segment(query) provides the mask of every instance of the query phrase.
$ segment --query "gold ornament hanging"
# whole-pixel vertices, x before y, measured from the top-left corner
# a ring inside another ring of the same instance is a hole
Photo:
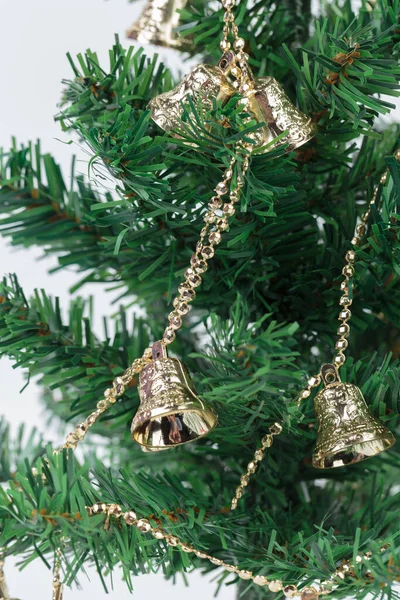
[[[187,3],[187,0],[148,0],[140,16],[127,32],[127,37],[144,44],[152,44],[172,48],[186,49],[184,47],[190,47],[190,42],[186,39],[181,37],[175,30],[179,24],[179,14],[177,11],[183,9]]]
[[[317,443],[312,461],[313,466],[317,468],[330,468],[350,465],[374,456],[390,448],[396,442],[393,434],[372,414],[367,405],[360,389],[353,384],[341,382],[337,369],[334,365],[328,364],[321,367],[321,374],[325,387],[315,397],[314,404],[319,424]]]
[[[152,451],[162,450],[181,445],[198,439],[209,433],[217,425],[217,417],[211,406],[199,398],[195,391],[186,366],[180,360],[169,358],[165,347],[160,341],[153,345],[153,360],[141,371],[139,381],[139,394],[141,402],[139,409],[132,423],[132,438],[146,449]]]
[[[219,101],[223,104],[238,90],[242,97],[241,102],[250,115],[249,120],[255,119],[258,123],[263,124],[252,136],[254,143],[253,151],[260,153],[268,152],[281,145],[286,145],[288,151],[296,149],[310,140],[316,135],[317,129],[311,118],[302,113],[291,101],[278,81],[272,77],[264,77],[255,79],[248,64],[247,56],[240,52],[236,54],[231,51],[227,51],[216,66],[198,65],[172,90],[156,97],[150,101],[149,106],[153,120],[165,131],[178,138],[182,135],[184,105],[190,98],[195,106],[200,103],[206,110],[212,108],[214,100]],[[236,77],[236,82],[230,78],[231,73]]]

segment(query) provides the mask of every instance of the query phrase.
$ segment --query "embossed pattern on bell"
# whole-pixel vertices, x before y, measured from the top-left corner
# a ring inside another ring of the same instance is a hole
[[[267,152],[280,145],[288,144],[288,149],[292,150],[304,144],[316,135],[317,129],[311,118],[300,111],[291,101],[278,81],[272,77],[263,77],[255,80],[254,94],[250,97],[250,108],[258,122],[265,122],[266,126],[261,129],[262,136],[256,151],[261,152]],[[281,136],[284,132],[288,133],[274,143],[276,144],[271,144],[277,137]]]
[[[150,101],[149,106],[153,120],[164,130],[177,137],[181,136],[178,131],[182,129],[182,117],[184,110],[182,103],[190,97],[196,106],[200,101],[202,105],[207,111],[212,108],[214,99],[223,103],[231,97],[235,91],[231,83],[220,67],[205,65],[198,65],[172,90],[156,97]]]
[[[187,0],[148,0],[139,18],[127,32],[128,38],[135,40],[141,43],[159,45],[164,47],[177,48],[183,48],[191,44],[187,39],[182,37],[174,30],[179,24],[179,14],[177,11],[183,9],[187,3]]]
[[[185,365],[176,359],[166,358],[155,359],[140,372],[139,393],[141,403],[139,409],[132,423],[132,437],[141,445],[151,450],[161,450],[193,441],[209,433],[215,426],[217,422],[217,416],[210,406],[197,396]]]
[[[395,438],[379,419],[375,417],[369,409],[359,388],[349,383],[343,383],[339,381],[326,386],[315,398],[315,409],[319,423],[317,443],[313,457],[313,466],[319,468],[333,468],[353,464],[376,455],[392,446],[395,442]]]

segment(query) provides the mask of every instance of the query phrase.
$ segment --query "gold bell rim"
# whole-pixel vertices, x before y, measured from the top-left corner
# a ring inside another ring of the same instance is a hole
[[[187,406],[187,404],[175,406],[174,408],[167,412],[161,407],[153,409],[147,420],[142,423],[138,424],[133,420],[131,429],[131,433],[134,440],[137,443],[144,449],[150,452],[162,451],[170,449],[174,447],[185,445],[198,440],[204,437],[214,430],[218,423],[218,415],[207,402],[207,404],[197,397],[193,398],[202,405],[198,407]],[[159,419],[169,417],[177,414],[193,414],[198,415],[204,419],[204,415],[207,414],[207,429],[200,433],[196,433],[195,437],[172,445],[167,445],[163,446],[151,444],[145,441],[146,435],[146,430],[149,424]]]
[[[371,440],[356,442],[348,445],[347,447],[334,450],[323,456],[318,456],[314,455],[312,459],[312,464],[314,468],[323,469],[336,468],[356,464],[379,454],[389,449],[394,445],[396,440],[393,434],[389,430],[385,433],[385,437],[378,437]]]

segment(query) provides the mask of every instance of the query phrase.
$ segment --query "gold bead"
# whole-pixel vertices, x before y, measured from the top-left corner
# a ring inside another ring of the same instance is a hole
[[[360,245],[360,239],[356,236],[352,238],[351,243],[353,246],[357,246]]]
[[[222,51],[223,52],[227,52],[231,47],[231,46],[230,42],[226,40],[222,40],[220,43],[220,47]]]
[[[240,197],[240,190],[238,189],[234,189],[236,190],[231,191],[230,195],[230,199],[231,203],[237,203]]]
[[[339,313],[339,320],[348,320],[351,318],[352,314],[350,310],[346,308]]]
[[[292,598],[298,594],[298,591],[296,586],[292,585],[288,585],[283,588],[283,592],[286,597],[291,598]]]
[[[361,563],[363,560],[363,556],[359,555],[357,555],[355,561],[357,563]]]
[[[319,594],[317,590],[313,587],[306,587],[301,590],[301,600],[318,600]]]
[[[234,45],[234,49],[238,51],[242,50],[245,46],[245,42],[244,39],[240,38],[236,40],[235,39]]]
[[[348,282],[349,281],[345,280],[341,282],[340,287],[341,291],[348,293],[349,285],[348,287]]]
[[[279,423],[274,423],[269,429],[270,432],[273,436],[281,434],[283,428],[282,427]]]
[[[311,395],[311,391],[308,389],[304,389],[300,394],[300,398],[302,399],[306,399]]]
[[[168,545],[175,547],[179,544],[179,539],[176,537],[172,535],[168,535],[166,538]]]
[[[345,265],[342,270],[342,274],[346,277],[353,277],[354,275],[354,270],[353,266],[349,265]]]
[[[194,550],[193,546],[192,546],[188,544],[181,543],[180,546],[180,547],[184,552],[189,553],[193,552]]]
[[[191,301],[195,299],[196,295],[196,293],[192,288],[187,282],[182,282],[178,287],[178,291],[181,295],[184,300],[187,301]]]
[[[213,557],[211,559],[210,557],[210,562],[215,565],[220,566],[223,564],[223,560]]]
[[[348,345],[348,341],[345,339],[340,339],[342,340],[338,340],[335,345],[336,349],[340,350],[344,350],[347,349]]]
[[[76,428],[75,435],[79,440],[83,439],[86,433],[88,428],[85,422],[78,424]]]
[[[346,295],[344,295],[340,298],[339,302],[341,306],[348,306],[352,304],[352,300]]]
[[[346,323],[345,323],[341,325],[340,326],[337,331],[337,334],[341,336],[345,336],[349,334],[350,332],[350,326]]]
[[[87,421],[88,426],[90,426],[94,425],[97,419],[97,414],[96,412],[92,412],[86,419],[86,423]]]
[[[173,304],[178,314],[182,316],[186,315],[189,311],[190,309],[190,305],[185,302],[182,301],[180,297],[177,298],[176,297]]]
[[[264,449],[265,448],[269,448],[272,444],[273,443],[273,439],[271,434],[267,434],[262,438],[261,443]]]
[[[152,349],[153,348],[149,347],[147,348],[146,348],[143,354],[143,358],[146,360],[151,360],[152,358]],[[135,360],[134,363],[135,365]]]
[[[356,231],[358,235],[363,236],[365,234],[366,228],[365,224],[363,223],[361,223],[356,227]]]
[[[107,409],[108,405],[108,401],[106,400],[101,400],[96,404],[97,408],[101,411],[105,411]]]
[[[225,171],[224,178],[228,180],[232,178],[233,174],[233,172],[231,168],[229,168]],[[231,73],[234,77],[235,75],[233,73],[233,69],[231,69]]]
[[[123,517],[124,520],[127,525],[132,525],[136,523],[137,517],[136,513],[133,511],[129,511],[125,513]]]
[[[224,195],[226,194],[228,190],[226,184],[223,182],[219,182],[215,189],[215,190],[218,195]]]
[[[201,256],[202,254],[203,258],[207,260],[212,258],[213,257],[215,252],[213,248],[210,246],[204,246],[201,251]]]
[[[264,457],[264,453],[263,449],[257,449],[254,456],[257,461],[262,461]]]
[[[92,508],[92,513],[96,515],[97,514],[102,514],[106,512],[107,510],[107,505],[104,503],[95,503]]]
[[[248,580],[252,578],[252,574],[250,571],[244,570],[238,570],[237,573],[240,578],[244,580]]]
[[[185,276],[190,286],[195,288],[199,286],[202,282],[202,278],[197,274],[191,268],[187,268],[185,272]]]
[[[121,517],[121,516],[123,512],[121,508],[122,507],[117,504],[113,504],[108,508],[107,513],[110,515],[112,515],[116,517],[117,518]]]
[[[168,319],[171,327],[174,329],[179,329],[182,325],[182,320],[178,312],[174,311],[168,315]]]
[[[354,250],[350,250],[345,254],[347,255],[345,257],[347,261],[352,263],[354,262],[356,257],[356,252],[355,254]]]
[[[223,208],[223,211],[225,215],[229,216],[233,216],[235,213],[235,209],[234,205],[230,203],[226,203]]]
[[[249,482],[249,476],[245,474],[246,475],[242,475],[240,479],[240,482],[242,486],[247,486]]]
[[[200,274],[206,272],[208,268],[207,262],[203,260],[198,258],[197,255],[193,255],[191,259],[191,263],[193,271],[198,274]]]
[[[233,498],[231,504],[231,510],[235,510],[236,509],[238,504],[238,500],[235,498]]]
[[[282,590],[282,582],[278,580],[272,580],[274,581],[270,581],[268,585],[270,591],[274,592],[278,592]]]
[[[221,233],[218,231],[212,231],[209,236],[209,240],[210,244],[215,245],[220,243],[222,239]]]
[[[264,576],[259,575],[255,576],[253,580],[255,584],[260,586],[264,586],[268,584],[268,581],[266,577]]]
[[[143,533],[148,533],[151,529],[151,524],[145,519],[141,519],[136,522],[136,527]]]
[[[208,557],[207,553],[198,550],[194,550],[195,555],[203,559],[207,559]]]
[[[121,377],[116,377],[113,383],[113,387],[117,395],[121,395],[123,394],[125,390],[125,386],[123,381]],[[110,402],[116,401],[113,397],[112,395],[109,399]]]
[[[160,540],[165,538],[166,536],[165,532],[158,528],[154,528],[156,529],[153,529],[152,534],[154,538]]]
[[[241,487],[239,485],[236,489],[235,494],[236,498],[238,499],[242,498],[243,494],[243,491]]]
[[[66,442],[66,443],[72,446],[75,445],[77,445],[77,441],[78,441],[76,436],[75,433],[70,433],[67,435]]]
[[[256,462],[252,461],[250,461],[247,466],[247,471],[252,474],[254,474],[257,469],[257,466]]]
[[[308,378],[308,385],[313,388],[319,385],[321,381],[321,377],[319,376],[315,377],[315,376]]]
[[[345,355],[341,354],[339,354],[335,356],[334,361],[335,365],[340,366],[341,366],[345,363],[346,359]]]
[[[221,230],[224,231],[229,227],[229,224],[226,218],[224,217],[220,218],[219,218],[216,223],[216,227]]]
[[[385,173],[381,176],[380,181],[380,182],[383,186],[386,183],[387,179],[387,173]]]
[[[165,344],[169,344],[173,342],[175,340],[176,336],[176,334],[173,328],[172,327],[168,327],[165,331],[163,336],[163,340]]]
[[[210,200],[209,204],[209,208],[212,210],[218,210],[222,207],[223,203],[222,199],[218,196],[215,196]]]
[[[210,211],[206,213],[204,217],[204,221],[209,224],[211,224],[215,222],[217,218],[213,211]]]
[[[237,570],[238,570],[236,566],[227,564],[222,565],[224,566],[225,570],[227,570],[229,572],[237,572]]]

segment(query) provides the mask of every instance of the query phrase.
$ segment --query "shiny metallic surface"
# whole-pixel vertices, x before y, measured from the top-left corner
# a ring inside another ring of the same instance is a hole
[[[187,3],[187,0],[148,0],[139,18],[131,27],[127,32],[127,37],[143,44],[152,44],[172,48],[179,48],[183,50],[191,45],[187,39],[181,37],[175,30],[179,24],[179,14],[177,11],[183,9]]]
[[[359,388],[349,383],[342,383],[334,365],[324,365],[320,371],[326,387],[315,397],[315,409],[319,423],[317,443],[312,461],[314,468],[332,468],[353,464],[374,456],[390,448],[396,442],[393,434],[370,411]]]
[[[200,104],[206,111],[212,108],[214,99],[223,103],[227,101],[235,92],[234,88],[221,67],[201,64],[197,66],[188,74],[183,79],[173,90],[162,94],[156,97],[150,101],[149,106],[151,113],[152,119],[164,130],[171,133],[174,137],[179,137],[182,129],[182,117],[184,110],[183,102],[191,98],[196,107]]]
[[[309,117],[300,111],[291,101],[278,81],[272,77],[263,77],[255,80],[254,92],[250,96],[250,110],[258,122],[264,122],[266,126],[260,129],[261,138],[257,145],[256,152],[265,153],[280,145],[288,144],[288,150],[294,150],[307,142],[315,136],[317,132],[316,126]]]
[[[217,415],[211,407],[197,396],[195,391],[186,366],[178,360],[167,357],[165,348],[158,344],[158,348],[162,348],[158,355],[156,350],[154,358],[140,373],[139,386],[139,394],[141,402],[139,409],[133,420],[131,430],[133,439],[146,449],[152,451],[162,450],[181,445],[198,439],[208,434],[217,425]]]
[[[288,150],[294,150],[307,142],[316,135],[317,129],[311,118],[302,113],[291,101],[280,84],[272,77],[264,77],[253,80],[249,78],[248,83],[249,90],[246,95],[248,99],[248,111],[254,120],[266,124],[252,135],[255,145],[253,152],[265,153],[270,151],[278,146],[286,144]],[[183,104],[191,98],[196,107],[200,105],[206,110],[212,108],[214,99],[224,104],[236,91],[229,76],[235,65],[235,56],[228,51],[223,56],[217,66],[203,65],[198,65],[172,90],[158,96],[150,101],[149,105],[152,115],[152,119],[164,130],[171,133],[174,137],[181,137],[182,129],[182,117],[184,110]],[[247,77],[252,78],[250,70]]]

